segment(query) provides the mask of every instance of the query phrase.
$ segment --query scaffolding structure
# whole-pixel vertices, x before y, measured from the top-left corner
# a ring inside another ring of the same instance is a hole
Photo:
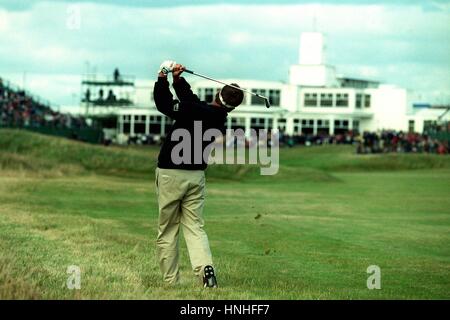
[[[116,73],[113,75],[84,74],[81,84],[81,104],[84,114],[88,117],[94,117],[98,116],[116,114],[119,109],[134,106],[135,84],[135,76],[123,76]]]

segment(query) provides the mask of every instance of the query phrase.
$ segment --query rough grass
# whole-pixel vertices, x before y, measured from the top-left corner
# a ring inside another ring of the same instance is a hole
[[[409,155],[355,156],[351,148],[335,147],[282,149],[280,173],[273,177],[261,177],[254,167],[215,166],[208,169],[207,199],[205,210],[206,226],[218,272],[220,289],[211,291],[203,290],[191,273],[187,252],[183,240],[181,251],[181,285],[167,288],[161,281],[154,253],[156,231],[157,207],[152,173],[157,150],[134,148],[105,148],[18,131],[0,130],[0,299],[133,299],[450,299],[450,201],[448,195],[450,184],[449,157]],[[368,265],[379,265],[382,273],[382,290],[368,290],[366,286]],[[82,271],[81,290],[67,290],[67,268],[76,264]]]
[[[138,178],[147,179],[152,178],[155,167],[155,159],[159,151],[158,147],[106,147],[87,144],[18,130],[0,129],[0,169],[5,170],[21,171],[49,176],[56,176],[90,174],[96,174],[130,178]],[[331,181],[335,180],[331,173],[339,172],[393,171],[419,169],[450,169],[450,162],[448,158],[437,155],[417,154],[356,155],[352,146],[318,146],[309,148],[299,147],[288,149],[282,149],[280,157],[280,170],[277,177],[296,180],[300,176],[302,180],[323,181]],[[268,177],[261,177],[259,167],[252,165],[216,165],[208,168],[207,174],[210,179],[240,181],[257,180],[261,182],[272,179]]]

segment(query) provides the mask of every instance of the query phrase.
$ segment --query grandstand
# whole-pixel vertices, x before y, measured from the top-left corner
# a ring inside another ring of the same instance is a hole
[[[0,128],[19,128],[33,131],[45,134],[60,136],[87,142],[96,143],[102,142],[102,129],[89,125],[84,117],[80,116],[75,116],[54,110],[59,108],[48,101],[41,98],[15,85],[10,82],[0,78]]]

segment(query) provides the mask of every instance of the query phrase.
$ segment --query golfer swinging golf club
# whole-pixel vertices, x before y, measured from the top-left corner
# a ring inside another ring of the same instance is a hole
[[[174,121],[160,150],[156,172],[156,183],[159,211],[159,217],[158,234],[156,242],[157,256],[164,281],[171,284],[176,284],[179,280],[179,252],[178,239],[181,223],[191,263],[194,273],[202,279],[204,287],[217,287],[217,282],[213,266],[212,256],[207,235],[203,229],[204,223],[202,215],[205,196],[205,176],[204,171],[207,165],[203,156],[204,150],[208,143],[201,142],[202,148],[201,163],[194,161],[195,152],[194,143],[191,143],[190,156],[192,161],[179,163],[172,158],[172,150],[179,142],[179,137],[172,139],[172,134],[178,129],[189,132],[191,137],[194,137],[194,122],[201,121],[202,135],[204,131],[214,128],[224,132],[227,114],[243,102],[243,93],[236,84],[225,86],[217,93],[213,102],[209,103],[203,102],[191,91],[190,86],[181,75],[186,69],[181,64],[177,64],[173,61],[166,61],[161,64],[157,81],[154,86],[154,99],[157,109]],[[167,79],[169,73],[173,74],[173,87],[179,100],[174,100]]]

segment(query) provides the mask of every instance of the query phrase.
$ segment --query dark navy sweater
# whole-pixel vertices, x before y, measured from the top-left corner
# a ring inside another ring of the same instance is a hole
[[[212,141],[202,141],[203,134],[206,130],[214,128],[219,130],[223,134],[225,131],[225,123],[227,116],[227,108],[214,106],[200,100],[192,91],[189,85],[184,78],[180,78],[177,82],[174,82],[173,87],[180,103],[174,99],[169,87],[169,83],[166,77],[159,77],[154,86],[154,99],[157,109],[162,113],[174,120],[172,126],[168,131],[165,139],[162,145],[158,159],[158,167],[165,169],[204,170],[207,168],[207,164],[204,160],[203,155],[205,149]],[[191,139],[187,142],[180,136],[180,132],[189,133]],[[181,148],[180,143],[189,143],[189,150]],[[173,148],[178,156],[178,160],[174,159],[172,152]],[[181,158],[185,160],[183,163],[176,163]],[[196,132],[194,132],[194,122],[196,126]]]

